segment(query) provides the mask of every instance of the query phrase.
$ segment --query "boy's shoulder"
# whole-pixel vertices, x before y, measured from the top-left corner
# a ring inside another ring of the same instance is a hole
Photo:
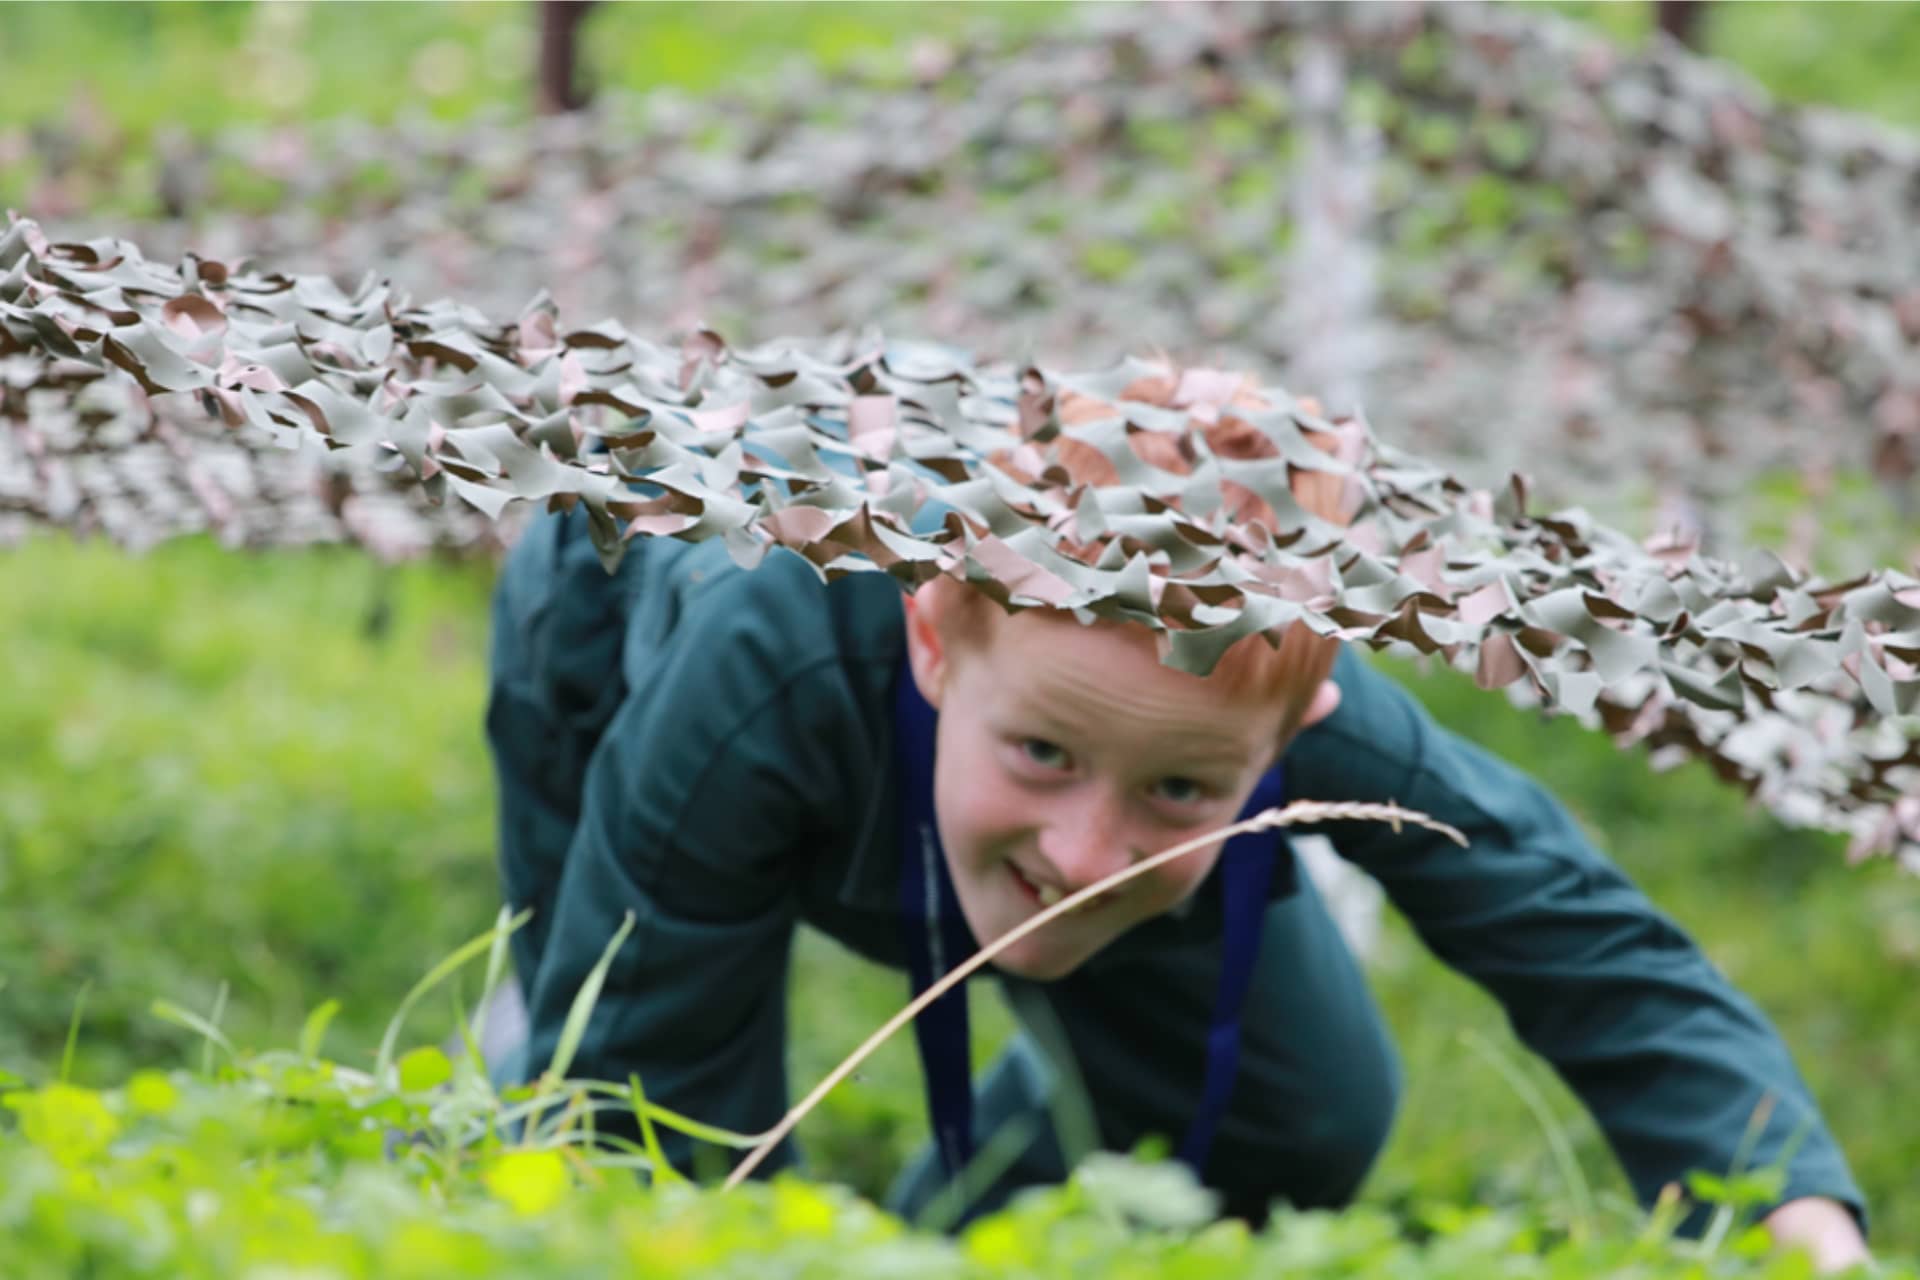
[[[630,680],[656,674],[661,660],[693,650],[695,661],[731,666],[760,683],[833,658],[855,663],[897,661],[905,648],[901,589],[888,575],[876,571],[848,573],[829,581],[796,552],[775,547],[750,569],[735,561],[721,538],[690,542],[661,537],[636,538],[610,574],[592,543],[583,512],[537,516],[507,559],[496,601],[497,623],[547,632],[551,642],[537,646],[549,662],[569,663],[568,649],[588,634],[612,626],[624,633],[622,664]]]
[[[1427,752],[1434,748],[1437,730],[1417,701],[1393,679],[1380,672],[1349,647],[1342,647],[1331,676],[1342,692],[1339,706],[1329,717],[1304,731],[1286,753],[1290,795],[1323,800],[1406,798],[1406,789]]]
[[[645,688],[664,679],[689,686],[676,692],[676,702],[695,701],[715,714],[756,705],[774,689],[792,689],[801,705],[840,708],[835,716],[867,722],[882,714],[888,681],[904,655],[904,616],[899,585],[882,572],[855,572],[827,581],[797,553],[778,547],[750,568],[736,562],[719,539],[690,544],[654,539],[638,549],[642,560],[624,589],[625,626],[621,662],[629,687]]]
[[[750,568],[735,562],[718,539],[688,547],[655,572],[633,602],[639,610],[662,604],[677,623],[696,621],[701,629],[740,634],[757,633],[780,639],[780,649],[799,658],[831,651],[847,654],[898,657],[904,646],[904,619],[901,588],[885,573],[861,570],[827,580],[799,554],[783,547],[772,549],[761,562]]]

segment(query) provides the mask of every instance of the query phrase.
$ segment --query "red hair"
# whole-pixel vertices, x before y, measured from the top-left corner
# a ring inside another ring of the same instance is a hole
[[[1280,451],[1261,430],[1231,412],[1233,407],[1267,408],[1250,376],[1203,369],[1180,370],[1161,359],[1159,371],[1138,378],[1121,391],[1120,399],[1189,411],[1188,434],[1139,430],[1128,435],[1134,452],[1149,464],[1180,474],[1191,472],[1195,455],[1191,435],[1197,432],[1217,456],[1240,459],[1275,457]],[[1317,690],[1329,676],[1340,644],[1296,622],[1287,627],[1277,644],[1262,634],[1245,636],[1227,649],[1207,679],[1222,682],[1229,691],[1283,705],[1282,741],[1294,735]],[[926,583],[918,597],[945,645],[978,649],[990,644],[1006,610],[960,580],[943,576]],[[1347,524],[1357,504],[1348,482],[1338,474],[1293,468],[1288,477],[1293,496],[1304,509],[1329,522]],[[1114,484],[1119,477],[1111,461],[1091,445],[1062,436],[1053,441],[1053,458],[1078,484]],[[1278,522],[1272,508],[1253,491],[1228,479],[1222,485],[1232,522],[1242,527],[1258,523],[1275,532]],[[1118,415],[1117,406],[1067,390],[1060,396],[1056,412],[1063,425]],[[1306,430],[1306,438],[1323,451],[1339,456],[1342,439],[1328,432]],[[1009,450],[1000,450],[987,460],[1029,482]],[[1319,405],[1303,399],[1302,407],[1317,414]],[[1123,626],[1128,624],[1103,620],[1092,625]]]

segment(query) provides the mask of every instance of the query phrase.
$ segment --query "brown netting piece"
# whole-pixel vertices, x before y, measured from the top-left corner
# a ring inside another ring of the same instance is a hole
[[[96,530],[132,545],[206,528],[247,544],[328,533],[387,551],[372,513],[393,516],[419,542],[461,542],[517,509],[584,505],[610,565],[633,536],[720,537],[744,565],[784,545],[828,576],[879,569],[911,586],[941,572],[966,579],[1011,608],[1045,606],[1140,623],[1166,634],[1168,662],[1204,673],[1234,639],[1299,623],[1352,642],[1430,653],[1670,757],[1699,757],[1788,821],[1851,831],[1856,852],[1916,853],[1920,808],[1909,716],[1920,683],[1920,580],[1888,569],[1837,582],[1812,578],[1760,550],[1735,565],[1668,538],[1643,543],[1577,510],[1536,511],[1520,478],[1489,491],[1378,439],[1358,416],[1329,417],[1277,384],[1257,387],[1264,408],[1224,404],[1225,380],[1194,370],[1186,408],[1129,403],[1121,391],[1150,368],[1131,358],[1086,372],[978,361],[951,347],[858,335],[736,348],[706,329],[673,346],[635,337],[614,321],[569,329],[545,300],[503,325],[450,301],[418,304],[374,277],[347,291],[325,278],[239,272],[202,258],[161,265],[122,240],[51,244],[34,222],[15,219],[0,242],[0,353],[7,395],[0,413],[0,506],[10,521]],[[1293,502],[1291,481],[1302,470],[1340,478],[1358,509],[1351,527],[1320,521]],[[1228,413],[1266,443],[1217,454],[1194,424]],[[1055,406],[1066,391],[1117,406],[1113,415],[1063,425]],[[1092,449],[1107,459],[1109,483],[1080,483],[1062,454]],[[1272,524],[1229,519],[1230,493],[1254,493],[1275,513]],[[240,495],[286,497],[286,525],[241,510]],[[1136,439],[1167,437],[1188,465],[1164,470]]]

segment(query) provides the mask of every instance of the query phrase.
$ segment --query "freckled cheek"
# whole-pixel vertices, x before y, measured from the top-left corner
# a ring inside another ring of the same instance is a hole
[[[1019,843],[1032,826],[1026,796],[1004,778],[1004,771],[990,757],[983,754],[952,762],[957,766],[938,791],[943,836],[950,848],[974,863],[1007,853],[1009,845]]]

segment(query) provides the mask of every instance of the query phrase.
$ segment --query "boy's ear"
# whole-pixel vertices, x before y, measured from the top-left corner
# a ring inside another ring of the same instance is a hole
[[[917,592],[904,596],[905,632],[910,672],[921,696],[938,711],[949,667],[949,656],[928,608]]]
[[[1342,695],[1340,688],[1332,679],[1327,679],[1318,687],[1297,729],[1303,730],[1327,718],[1339,707]]]

